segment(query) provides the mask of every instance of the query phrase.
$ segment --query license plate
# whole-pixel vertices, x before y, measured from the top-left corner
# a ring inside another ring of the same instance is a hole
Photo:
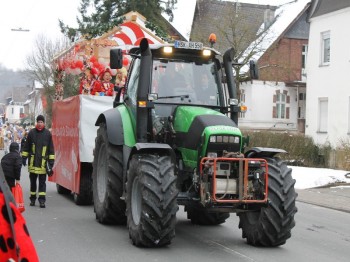
[[[200,50],[203,49],[203,43],[199,42],[193,42],[179,41],[175,41],[174,43],[174,47],[177,48],[194,49]]]

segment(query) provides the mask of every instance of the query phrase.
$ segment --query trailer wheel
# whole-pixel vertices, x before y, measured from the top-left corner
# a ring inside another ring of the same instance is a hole
[[[93,168],[93,196],[94,208],[96,215],[96,219],[103,224],[126,224],[125,207],[125,203],[121,198],[123,194],[123,160],[122,147],[113,145],[108,141],[106,125],[105,123],[101,123],[97,133],[95,144]]]
[[[176,177],[174,174],[174,167],[169,156],[163,155],[141,154],[133,156],[129,166],[127,183],[126,206],[127,222],[129,230],[129,235],[134,245],[139,246],[152,247],[156,247],[168,245],[175,236],[176,213],[178,209],[177,200]]]
[[[74,194],[74,202],[78,205],[91,205],[93,201],[92,196],[92,180],[91,176],[92,172],[92,165],[89,163],[81,163],[81,170],[79,190],[79,194],[75,193]]]
[[[225,223],[226,219],[230,217],[230,214],[228,213],[217,212],[213,213],[209,213],[205,208],[197,206],[187,206],[189,205],[185,206],[185,211],[187,211],[187,218],[190,219],[192,224],[203,225],[218,225],[224,223]]]
[[[68,189],[58,184],[56,184],[56,189],[58,194],[67,195],[71,194],[71,190]]]
[[[295,181],[291,175],[291,169],[287,167],[285,163],[278,158],[265,158],[268,163],[268,171],[269,175],[268,180],[268,206],[262,208],[258,211],[249,211],[237,213],[240,219],[239,228],[242,228],[242,237],[247,239],[247,243],[256,246],[266,246],[270,247],[283,245],[291,236],[291,230],[295,225],[294,215],[297,211],[295,204],[297,195],[294,188]]]

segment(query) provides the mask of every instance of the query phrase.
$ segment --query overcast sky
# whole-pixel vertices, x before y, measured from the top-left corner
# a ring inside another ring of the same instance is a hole
[[[62,36],[59,29],[58,22],[58,18],[71,26],[76,26],[76,17],[78,13],[79,0],[2,0],[0,3],[0,32],[1,36],[0,45],[0,64],[7,68],[16,70],[20,69],[24,69],[24,65],[25,57],[33,52],[33,44],[38,35],[43,34],[47,35],[51,40]],[[195,4],[196,0],[178,0],[177,8],[174,13],[175,13],[174,25],[184,36],[188,36],[191,26]],[[242,0],[241,2],[261,4],[279,5],[291,1],[289,0]],[[31,30],[26,32],[10,31],[19,28]]]

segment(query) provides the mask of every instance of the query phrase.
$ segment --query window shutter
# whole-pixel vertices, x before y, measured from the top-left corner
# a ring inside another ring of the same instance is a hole
[[[276,103],[277,99],[277,95],[273,95],[273,103]]]
[[[287,96],[287,100],[286,103],[289,104],[290,102],[290,96]]]
[[[277,108],[275,105],[273,108],[273,113],[272,117],[275,118],[277,118]]]
[[[290,110],[289,109],[291,108],[287,107],[286,110],[286,119],[289,119],[289,114]]]

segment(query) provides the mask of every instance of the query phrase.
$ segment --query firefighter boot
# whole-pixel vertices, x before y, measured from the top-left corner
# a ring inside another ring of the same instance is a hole
[[[30,199],[30,206],[35,206],[35,203],[36,199]]]
[[[40,208],[45,208],[45,202],[43,201],[39,201]]]

